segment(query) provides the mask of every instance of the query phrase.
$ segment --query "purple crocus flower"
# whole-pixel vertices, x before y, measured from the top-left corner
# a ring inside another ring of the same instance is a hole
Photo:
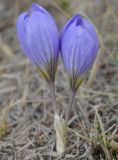
[[[76,90],[82,82],[83,78],[90,69],[92,66],[96,57],[98,49],[98,36],[94,27],[91,23],[82,16],[79,14],[77,14],[68,21],[65,25],[61,33],[60,38],[60,49],[62,60],[67,71],[69,75],[72,89]]]
[[[45,9],[38,5],[33,3],[29,11],[22,13],[18,18],[17,24],[17,28],[18,38],[21,46],[24,51],[24,52],[33,64],[35,64],[37,67],[40,73],[45,77],[47,81],[54,81],[55,77],[55,74],[57,66],[59,54],[59,37],[57,29],[55,22],[53,18]]]

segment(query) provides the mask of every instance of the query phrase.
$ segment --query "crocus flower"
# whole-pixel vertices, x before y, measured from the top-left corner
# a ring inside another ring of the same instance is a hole
[[[19,17],[17,23],[17,29],[18,37],[20,44],[26,55],[35,66],[37,66],[37,67],[39,71],[47,81],[54,81],[55,75],[56,70],[58,61],[59,53],[59,40],[57,28],[55,22],[53,18],[45,9],[38,5],[33,3],[29,11],[22,13]]]
[[[65,68],[69,74],[70,82],[72,89],[76,90],[82,82],[83,78],[90,69],[92,66],[96,57],[98,49],[98,36],[94,27],[90,22],[81,15],[79,14],[77,14],[69,20],[67,22],[62,30],[60,37],[60,49],[62,60],[64,64]]]

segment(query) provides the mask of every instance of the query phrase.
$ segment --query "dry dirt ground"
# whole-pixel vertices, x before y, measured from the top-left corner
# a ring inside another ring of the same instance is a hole
[[[68,126],[68,136],[66,153],[61,156],[56,153],[55,148],[55,133],[53,123],[53,115],[51,107],[50,93],[46,82],[35,73],[31,64],[24,55],[19,46],[16,34],[16,20],[21,11],[25,11],[31,4],[30,0],[21,1],[9,0],[0,0],[0,160],[118,160],[118,0],[75,0],[71,1],[67,0],[42,0],[36,1],[50,11],[55,18],[59,29],[63,26],[65,21],[71,16],[78,12],[81,12],[88,16],[95,25],[99,33],[100,39],[100,47],[99,54],[91,72],[77,93]],[[67,110],[70,90],[69,89],[67,77],[60,60],[56,78],[56,94],[58,107],[61,111],[63,108],[62,114]]]

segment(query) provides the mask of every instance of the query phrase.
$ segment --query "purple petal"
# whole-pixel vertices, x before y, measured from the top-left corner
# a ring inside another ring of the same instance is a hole
[[[32,62],[32,63],[36,64],[43,70],[48,70],[50,69],[46,67],[53,67],[51,68],[55,67],[50,65],[58,64],[57,63],[59,55],[59,37],[56,25],[54,20],[50,14],[44,9],[40,6],[36,4],[32,4],[32,5],[31,9],[27,12],[21,14],[18,19],[17,24],[17,31],[20,44],[22,48],[27,56]]]
[[[92,66],[96,57],[98,49],[98,37],[96,31],[93,26],[89,21],[85,19],[79,14],[74,16],[65,24],[65,25],[61,33],[60,38],[60,49],[62,60],[67,71],[69,73],[70,77],[76,76],[76,78],[78,78],[88,72]]]

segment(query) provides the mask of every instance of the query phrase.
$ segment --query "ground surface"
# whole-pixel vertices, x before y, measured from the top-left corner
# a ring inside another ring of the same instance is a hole
[[[51,103],[49,90],[45,81],[39,77],[37,75],[34,71],[31,64],[23,54],[19,46],[16,36],[16,19],[20,12],[25,10],[31,5],[30,1],[21,1],[17,2],[12,0],[0,0],[0,112],[0,132],[4,130],[4,121],[7,122],[7,129],[6,133],[2,133],[0,144],[0,160],[60,160],[80,160],[101,160],[105,159],[114,160],[118,160],[118,60],[116,56],[118,57],[118,0],[79,0],[67,1],[63,0],[57,1],[52,0],[48,1],[44,0],[37,2],[49,10],[56,19],[58,27],[61,28],[66,20],[66,19],[79,11],[87,15],[95,25],[100,35],[100,49],[96,64],[93,69],[88,78],[82,86],[76,96],[69,124],[67,150],[63,156],[58,155],[55,150],[55,134],[53,124],[53,116],[51,108]],[[56,92],[58,107],[65,112],[68,106],[69,92],[68,82],[66,79],[66,74],[61,63],[60,61],[56,78]]]

